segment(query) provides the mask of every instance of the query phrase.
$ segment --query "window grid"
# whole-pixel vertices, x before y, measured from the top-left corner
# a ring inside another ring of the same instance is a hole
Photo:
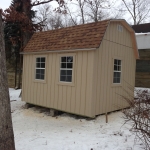
[[[113,79],[113,83],[121,83],[121,60],[115,59],[114,60],[114,70]]]
[[[45,57],[37,57],[36,60],[36,66],[35,70],[36,68],[35,79],[41,80],[44,80],[45,78]]]
[[[67,82],[72,82],[72,78],[73,66],[73,56],[63,56],[61,57],[60,66],[60,81]]]

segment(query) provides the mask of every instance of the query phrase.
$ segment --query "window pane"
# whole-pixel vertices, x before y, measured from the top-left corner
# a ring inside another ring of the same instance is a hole
[[[45,62],[45,57],[41,57],[41,62]]]
[[[40,62],[40,58],[36,58],[36,62]]]
[[[66,63],[61,63],[61,68],[66,68]]]
[[[118,77],[117,76],[117,72],[114,72],[114,78]]]
[[[117,71],[117,65],[114,65],[114,70]]]
[[[117,83],[117,78],[114,78],[113,81],[113,83]]]
[[[60,76],[60,81],[66,81],[66,76]]]
[[[72,56],[68,56],[67,58],[67,62],[73,62],[73,57]]]
[[[45,69],[40,69],[40,72],[43,76],[45,73]]]
[[[36,74],[40,74],[40,69],[36,69]]]
[[[45,63],[41,63],[41,68],[45,68]]]
[[[72,70],[67,70],[67,75],[72,76]]]
[[[117,65],[117,61],[118,60],[114,59],[114,64]]]
[[[60,75],[62,76],[67,75],[67,70],[60,70]]]
[[[61,57],[61,62],[66,62],[66,57]]]
[[[121,60],[118,60],[118,65],[121,65]]]
[[[36,68],[40,68],[40,63],[36,63]]]
[[[66,82],[72,82],[72,76],[66,76]]]
[[[73,64],[71,63],[67,63],[67,68],[72,68]]]
[[[121,66],[118,66],[118,67],[117,71],[121,71]]]
[[[40,79],[44,80],[44,75],[41,74],[41,78]]]
[[[121,72],[114,72],[114,78],[120,78]]]
[[[36,74],[36,79],[40,79],[40,74]]]
[[[120,83],[120,78],[117,78],[117,83]]]

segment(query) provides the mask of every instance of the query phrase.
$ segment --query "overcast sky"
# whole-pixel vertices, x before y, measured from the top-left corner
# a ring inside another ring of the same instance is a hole
[[[4,0],[0,2],[0,8],[2,8],[4,10],[10,6],[11,2],[11,0]]]

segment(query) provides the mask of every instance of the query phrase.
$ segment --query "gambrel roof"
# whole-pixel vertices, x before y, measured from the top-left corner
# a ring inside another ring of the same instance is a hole
[[[59,29],[55,30],[51,30],[42,32],[38,32],[34,33],[32,37],[25,48],[24,47],[23,53],[44,52],[42,53],[53,51],[51,52],[62,51],[81,50],[94,49],[99,48],[104,36],[108,26],[109,26],[109,23],[114,21],[120,23],[131,32],[132,39],[135,56],[137,59],[138,57],[138,53],[136,41],[134,31],[127,23],[125,20],[121,19],[115,20],[117,19],[111,19],[107,20],[91,23],[80,25],[69,27]]]
[[[29,42],[25,48],[24,51],[28,52],[42,51],[47,51],[64,50],[90,48],[98,48],[101,42],[105,32],[109,23],[109,20],[105,20],[105,21],[98,22],[96,23],[92,23],[81,25],[53,30],[41,32],[34,33],[34,34]]]

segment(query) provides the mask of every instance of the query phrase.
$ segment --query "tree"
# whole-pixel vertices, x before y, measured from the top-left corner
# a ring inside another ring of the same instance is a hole
[[[8,89],[7,77],[6,70],[5,50],[4,45],[3,27],[2,21],[2,18],[0,15],[0,96],[1,94],[0,99],[0,150],[15,150],[14,137],[12,125],[11,113],[10,108],[10,101]]]
[[[123,3],[126,9],[126,10],[130,15],[133,21],[134,25],[139,24],[146,20],[147,18],[150,14],[150,4],[149,0],[122,0]]]
[[[20,31],[20,36],[14,37],[12,38],[11,36],[10,38],[12,42],[14,47],[16,47],[16,42],[17,44],[19,40],[21,42],[20,45],[19,52],[21,52],[26,45],[30,39],[33,33],[34,32],[42,29],[42,23],[37,23],[35,24],[32,20],[33,17],[35,17],[35,11],[32,10],[32,7],[35,6],[42,4],[44,4],[52,1],[54,0],[45,0],[41,1],[35,0],[32,4],[31,0],[13,0],[11,6],[3,12],[3,16],[6,23],[10,24],[8,25],[13,24],[13,26],[19,27]],[[21,77],[22,63],[22,56],[18,59],[18,55],[16,58],[17,58],[19,62],[19,69],[18,86],[16,87],[20,88]],[[63,0],[59,0],[61,1],[57,1],[60,5],[60,7],[63,7]],[[61,11],[61,8],[58,8],[57,11]],[[17,35],[17,32],[16,33]]]
[[[94,22],[97,22],[106,18],[108,18],[108,14],[109,13],[105,12],[105,10],[110,8],[110,6],[109,1],[105,0],[96,0],[92,1],[90,0],[86,0],[87,5],[87,9],[88,9],[87,13],[86,13],[89,18],[90,16],[90,20]]]

